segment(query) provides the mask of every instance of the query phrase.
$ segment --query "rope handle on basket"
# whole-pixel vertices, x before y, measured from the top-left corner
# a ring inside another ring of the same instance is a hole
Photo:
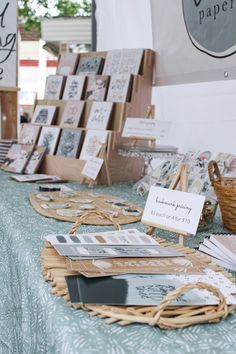
[[[217,309],[219,312],[223,310],[224,314],[223,318],[225,318],[228,314],[228,309],[225,298],[221,291],[217,288],[207,283],[201,282],[197,282],[189,284],[181,286],[181,287],[169,293],[152,312],[153,318],[149,323],[149,325],[153,326],[157,324],[158,324],[160,318],[162,313],[167,306],[180,295],[185,293],[191,290],[196,288],[200,289],[207,290],[214,294],[219,300],[218,308]]]
[[[75,234],[80,225],[84,223],[84,221],[88,219],[91,216],[99,216],[103,218],[108,219],[114,226],[116,230],[120,230],[121,228],[119,224],[114,222],[113,218],[108,214],[102,211],[96,211],[92,210],[84,213],[78,218],[71,228],[69,232],[70,236],[71,235]]]
[[[215,173],[217,177],[220,182],[222,181],[222,177],[218,166],[217,162],[213,160],[211,160],[208,165],[208,172],[209,176],[212,186],[213,186],[215,181],[218,180],[214,177],[214,173]]]

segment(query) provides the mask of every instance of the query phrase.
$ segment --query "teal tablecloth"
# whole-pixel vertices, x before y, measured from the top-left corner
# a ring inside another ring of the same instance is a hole
[[[220,323],[211,325],[200,325],[180,330],[167,331],[143,325],[131,325],[124,327],[117,325],[106,325],[103,320],[92,317],[85,311],[71,309],[62,298],[50,295],[50,287],[42,278],[40,267],[40,252],[43,246],[44,236],[49,233],[67,232],[72,224],[45,218],[35,212],[31,207],[28,200],[28,194],[38,189],[37,184],[22,184],[9,180],[9,174],[0,171],[0,235],[1,239],[0,254],[0,354],[44,354],[48,353],[73,354],[96,354],[125,354],[134,353],[138,354],[171,353],[201,353],[208,354],[221,353],[236,354],[236,315],[232,315]],[[133,192],[131,183],[113,185],[108,191],[108,187],[96,187],[96,191],[107,193],[127,198],[142,206],[145,201]],[[204,234],[200,234],[195,237],[189,238],[188,244],[193,247],[204,238]],[[90,231],[101,230],[101,228],[82,226],[80,231]],[[175,236],[167,233],[161,235],[169,240],[176,240]],[[213,227],[218,231],[223,230],[219,222]],[[133,226],[143,230],[146,228],[138,223]],[[81,189],[85,190],[88,188],[77,185]]]

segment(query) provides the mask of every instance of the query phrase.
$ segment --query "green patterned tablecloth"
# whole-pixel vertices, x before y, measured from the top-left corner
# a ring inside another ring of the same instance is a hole
[[[0,171],[0,234],[1,239],[0,256],[0,354],[44,354],[49,353],[56,354],[107,354],[126,354],[133,353],[137,354],[172,353],[201,353],[208,354],[221,353],[236,354],[236,315],[232,315],[220,323],[211,325],[200,325],[180,330],[167,331],[143,325],[131,325],[123,327],[116,324],[110,325],[105,324],[103,320],[92,317],[86,312],[79,310],[74,310],[67,305],[62,298],[56,297],[50,294],[50,287],[42,278],[40,267],[40,252],[43,246],[44,236],[50,233],[66,233],[72,224],[45,218],[35,212],[31,207],[28,200],[28,193],[39,190],[37,184],[20,184],[9,179],[9,174]],[[116,184],[110,188],[106,187],[96,187],[96,191],[115,195],[126,198],[143,207],[144,199],[136,195],[132,190],[132,183]],[[194,247],[206,236],[202,233],[188,239],[187,245]],[[89,232],[104,229],[104,227],[82,226],[80,232]],[[160,236],[176,242],[176,236],[163,232]],[[223,231],[219,218],[212,231]],[[136,227],[145,231],[145,226],[138,223],[124,227]],[[87,190],[87,187],[77,185],[80,190]]]

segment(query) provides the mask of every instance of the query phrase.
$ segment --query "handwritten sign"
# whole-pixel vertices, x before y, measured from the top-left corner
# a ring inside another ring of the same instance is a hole
[[[87,161],[81,173],[83,175],[92,179],[92,180],[96,180],[97,177],[100,171],[104,161],[103,159],[96,157],[90,157]]]
[[[204,196],[173,190],[152,186],[149,193],[142,218],[142,223],[179,233],[186,233],[195,234],[198,226],[199,221],[205,198]]]
[[[134,137],[145,138],[156,139],[156,138],[158,134],[158,127],[157,120],[153,119],[143,118],[126,118],[126,120],[122,134],[122,137]]]
[[[17,20],[17,0],[1,0],[0,5],[0,87],[16,87],[16,79],[17,57]]]

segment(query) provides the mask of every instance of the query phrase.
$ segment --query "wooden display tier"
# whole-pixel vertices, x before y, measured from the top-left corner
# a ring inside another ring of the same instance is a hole
[[[117,150],[114,150],[109,153],[108,162],[111,178],[112,183],[127,181],[132,180],[138,180],[141,176],[143,171],[144,165],[144,160],[140,158],[129,158],[118,155]],[[64,157],[58,156],[46,155],[43,165],[41,167],[40,172],[54,175],[58,175],[66,179],[80,181],[82,177],[81,172],[84,166],[86,161],[78,159],[72,159]],[[106,172],[104,164],[98,177],[97,182],[99,184],[107,184],[108,182]]]
[[[118,155],[118,147],[124,140],[121,135],[126,117],[146,117],[147,109],[151,102],[151,95],[153,75],[153,71],[155,60],[155,52],[147,48],[144,52],[140,69],[139,74],[133,76],[132,84],[128,101],[124,103],[114,103],[108,127],[109,135],[105,153],[107,162],[111,177],[111,183],[132,180],[137,180],[141,177],[144,165],[144,160],[140,158],[131,158],[123,157]],[[50,174],[55,174],[67,179],[83,181],[81,172],[85,162],[78,159],[72,159],[55,156],[51,156],[47,155],[45,161],[42,166],[40,172]],[[59,100],[37,100],[34,105],[52,105],[58,107],[57,117],[54,124],[61,127],[61,120],[64,108],[67,101]],[[78,129],[86,131],[86,127],[91,108],[94,101],[84,101],[85,103],[83,112]],[[108,180],[105,166],[103,166],[97,181],[100,184],[108,183]],[[89,53],[82,53],[80,57],[97,56],[106,57],[106,52],[93,52]],[[125,139],[126,144],[130,139]]]

